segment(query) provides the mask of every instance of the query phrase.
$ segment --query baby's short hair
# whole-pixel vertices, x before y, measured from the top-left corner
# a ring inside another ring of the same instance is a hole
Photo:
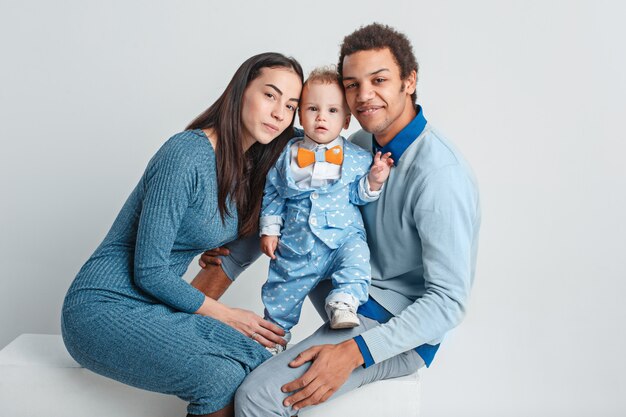
[[[305,89],[312,83],[331,85],[336,84],[343,93],[343,85],[341,84],[339,74],[335,65],[329,65],[327,66],[317,67],[311,71],[307,79],[303,85],[302,91],[304,96]],[[344,96],[343,102],[343,106],[345,111],[349,113],[349,107]]]
[[[305,85],[313,82],[327,84],[338,84],[341,88],[341,84],[339,80],[339,75],[337,69],[335,65],[329,65],[327,66],[317,67],[311,71],[307,79],[304,84]]]

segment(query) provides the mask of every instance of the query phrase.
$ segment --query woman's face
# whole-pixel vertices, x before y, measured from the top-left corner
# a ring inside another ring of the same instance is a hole
[[[247,86],[243,96],[242,115],[244,150],[246,150],[256,142],[268,144],[279,135],[291,124],[297,108],[302,87],[302,83],[298,75],[291,69],[279,67],[271,68],[261,68],[261,74]]]

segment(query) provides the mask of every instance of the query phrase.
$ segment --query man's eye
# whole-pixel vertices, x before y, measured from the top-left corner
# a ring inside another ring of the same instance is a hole
[[[352,89],[356,87],[356,83],[350,83],[343,87],[346,89]]]
[[[379,84],[385,81],[385,79],[383,78],[377,78],[376,77],[375,82]]]

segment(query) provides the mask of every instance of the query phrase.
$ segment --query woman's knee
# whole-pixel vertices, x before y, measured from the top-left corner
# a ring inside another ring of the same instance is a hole
[[[224,358],[212,358],[211,360],[198,364],[192,365],[188,370],[188,376],[186,379],[186,387],[178,396],[184,400],[189,402],[188,412],[191,414],[208,414],[221,409],[233,402],[236,390],[240,386],[247,374],[243,366],[237,362]]]

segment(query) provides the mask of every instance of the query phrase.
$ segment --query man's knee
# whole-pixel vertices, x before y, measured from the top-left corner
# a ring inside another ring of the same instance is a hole
[[[235,395],[235,413],[236,417],[278,416],[286,415],[290,415],[282,404],[285,396],[281,391],[279,386],[272,383],[277,378],[265,378],[252,372],[244,381],[238,389]]]

